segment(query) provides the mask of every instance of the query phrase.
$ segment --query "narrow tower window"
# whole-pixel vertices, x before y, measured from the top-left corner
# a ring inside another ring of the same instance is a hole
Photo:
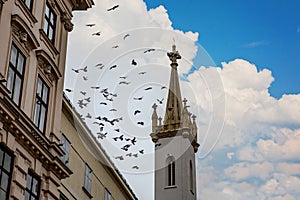
[[[191,159],[190,161],[190,168],[189,166],[190,174],[190,190],[193,194],[193,167]]]
[[[167,186],[174,186],[175,184],[175,160],[173,156],[171,156],[167,158]]]

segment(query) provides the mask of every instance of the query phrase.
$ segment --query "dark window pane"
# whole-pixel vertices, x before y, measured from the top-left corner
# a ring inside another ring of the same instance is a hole
[[[38,80],[37,93],[37,94],[40,98],[42,94],[42,86],[43,84],[40,78]]]
[[[25,200],[30,200],[30,195],[26,190],[25,193]]]
[[[10,92],[12,92],[14,79],[14,72],[12,68],[9,68],[8,78],[7,83],[7,87]],[[13,94],[10,94],[10,98],[11,96]]]
[[[31,190],[31,188],[32,176],[29,174],[27,174],[26,180],[27,178],[26,187],[27,188],[30,190]]]
[[[17,69],[22,76],[23,72],[24,59],[23,55],[19,54],[18,60]]]
[[[17,50],[14,45],[12,45],[11,54],[11,56],[10,61],[13,66],[16,66],[17,54]]]
[[[9,177],[7,174],[3,173],[2,172],[1,185],[0,186],[2,190],[7,191],[8,187]]]
[[[1,190],[0,191],[0,199],[3,200],[1,199],[6,199],[6,192]]]
[[[43,95],[42,99],[45,104],[48,100],[48,87],[45,85],[44,84],[43,91]]]
[[[37,127],[38,125],[39,116],[40,110],[40,103],[36,102],[35,112],[34,119],[34,123]]]
[[[48,33],[48,21],[46,20],[45,19],[43,29],[46,34]]]
[[[50,11],[48,5],[46,5],[46,9],[45,14],[48,18],[50,14]]]
[[[4,163],[4,169],[8,172],[10,172],[11,164],[11,156],[10,156],[7,154],[5,154]]]
[[[13,101],[17,104],[19,104],[19,100],[20,96],[21,88],[22,81],[20,77],[18,76],[16,76],[15,83],[14,91],[13,96]]]
[[[4,153],[0,148],[0,167],[2,165],[4,154]],[[0,170],[0,172],[1,172],[1,171]]]
[[[41,106],[41,110],[40,119],[39,129],[43,132],[44,131],[44,127],[46,115],[46,110],[44,106]]]

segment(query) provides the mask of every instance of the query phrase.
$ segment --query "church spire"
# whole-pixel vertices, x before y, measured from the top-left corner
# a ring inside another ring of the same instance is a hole
[[[170,67],[171,65],[171,74],[169,86],[169,91],[167,101],[165,114],[164,121],[164,125],[166,125],[169,127],[174,126],[172,127],[177,128],[180,126],[182,105],[180,88],[178,75],[177,68],[178,66],[177,59],[181,59],[181,55],[179,53],[176,49],[176,47],[175,42],[172,47],[172,51],[167,53],[167,55],[169,58],[171,62]]]

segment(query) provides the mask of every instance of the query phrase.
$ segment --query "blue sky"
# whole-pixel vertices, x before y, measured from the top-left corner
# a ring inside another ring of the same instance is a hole
[[[245,1],[239,0],[226,1],[212,0],[193,0],[181,1],[159,0],[145,0],[149,9],[162,5],[167,9],[174,28],[186,31],[200,32],[199,42],[207,51],[218,66],[221,66],[221,62],[227,62],[237,58],[245,59],[255,64],[259,68],[267,68],[271,70],[275,79],[270,89],[270,93],[277,98],[286,93],[300,93],[300,14],[299,10],[300,6],[300,0],[294,0],[285,1],[275,0],[249,0]]]

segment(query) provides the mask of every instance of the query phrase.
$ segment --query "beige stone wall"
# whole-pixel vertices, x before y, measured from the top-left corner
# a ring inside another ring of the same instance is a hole
[[[24,199],[24,192],[26,185],[26,177],[29,170],[34,172],[41,180],[40,193],[40,199],[48,200],[53,199],[58,200],[60,194],[58,190],[61,180],[70,175],[70,170],[60,161],[60,157],[63,153],[59,146],[59,139],[61,135],[60,129],[63,91],[63,75],[65,67],[67,40],[68,32],[72,30],[72,11],[77,10],[85,10],[91,7],[94,1],[90,0],[77,1],[69,0],[65,1],[57,0],[33,0],[33,6],[31,12],[21,0],[0,0],[0,78],[7,79],[11,47],[13,42],[26,58],[26,62],[23,81],[21,101],[19,106],[15,105],[10,98],[5,82],[0,82],[0,145],[12,154],[14,159],[12,166],[12,175],[9,187],[9,199]],[[50,88],[48,111],[46,123],[46,130],[44,134],[39,131],[33,123],[37,78],[39,74]],[[57,16],[55,36],[55,41],[52,45],[45,35],[42,30],[44,22],[45,8],[46,1],[48,2]],[[50,73],[45,71],[45,67],[50,68]]]
[[[89,165],[93,172],[92,179],[92,187],[91,194],[94,199],[104,199],[104,192],[106,187],[111,194],[113,199],[117,200],[134,199],[133,193],[129,194],[125,192],[128,188],[119,180],[120,176],[115,174],[116,172],[111,163],[103,164],[107,158],[98,145],[96,145],[91,141],[93,137],[79,120],[71,110],[69,106],[64,105],[62,116],[62,133],[67,137],[71,144],[69,163],[69,167],[73,173],[70,177],[62,181],[62,187],[59,188],[64,194],[64,195],[70,199],[89,199],[88,195],[82,189],[84,182],[85,162]]]

